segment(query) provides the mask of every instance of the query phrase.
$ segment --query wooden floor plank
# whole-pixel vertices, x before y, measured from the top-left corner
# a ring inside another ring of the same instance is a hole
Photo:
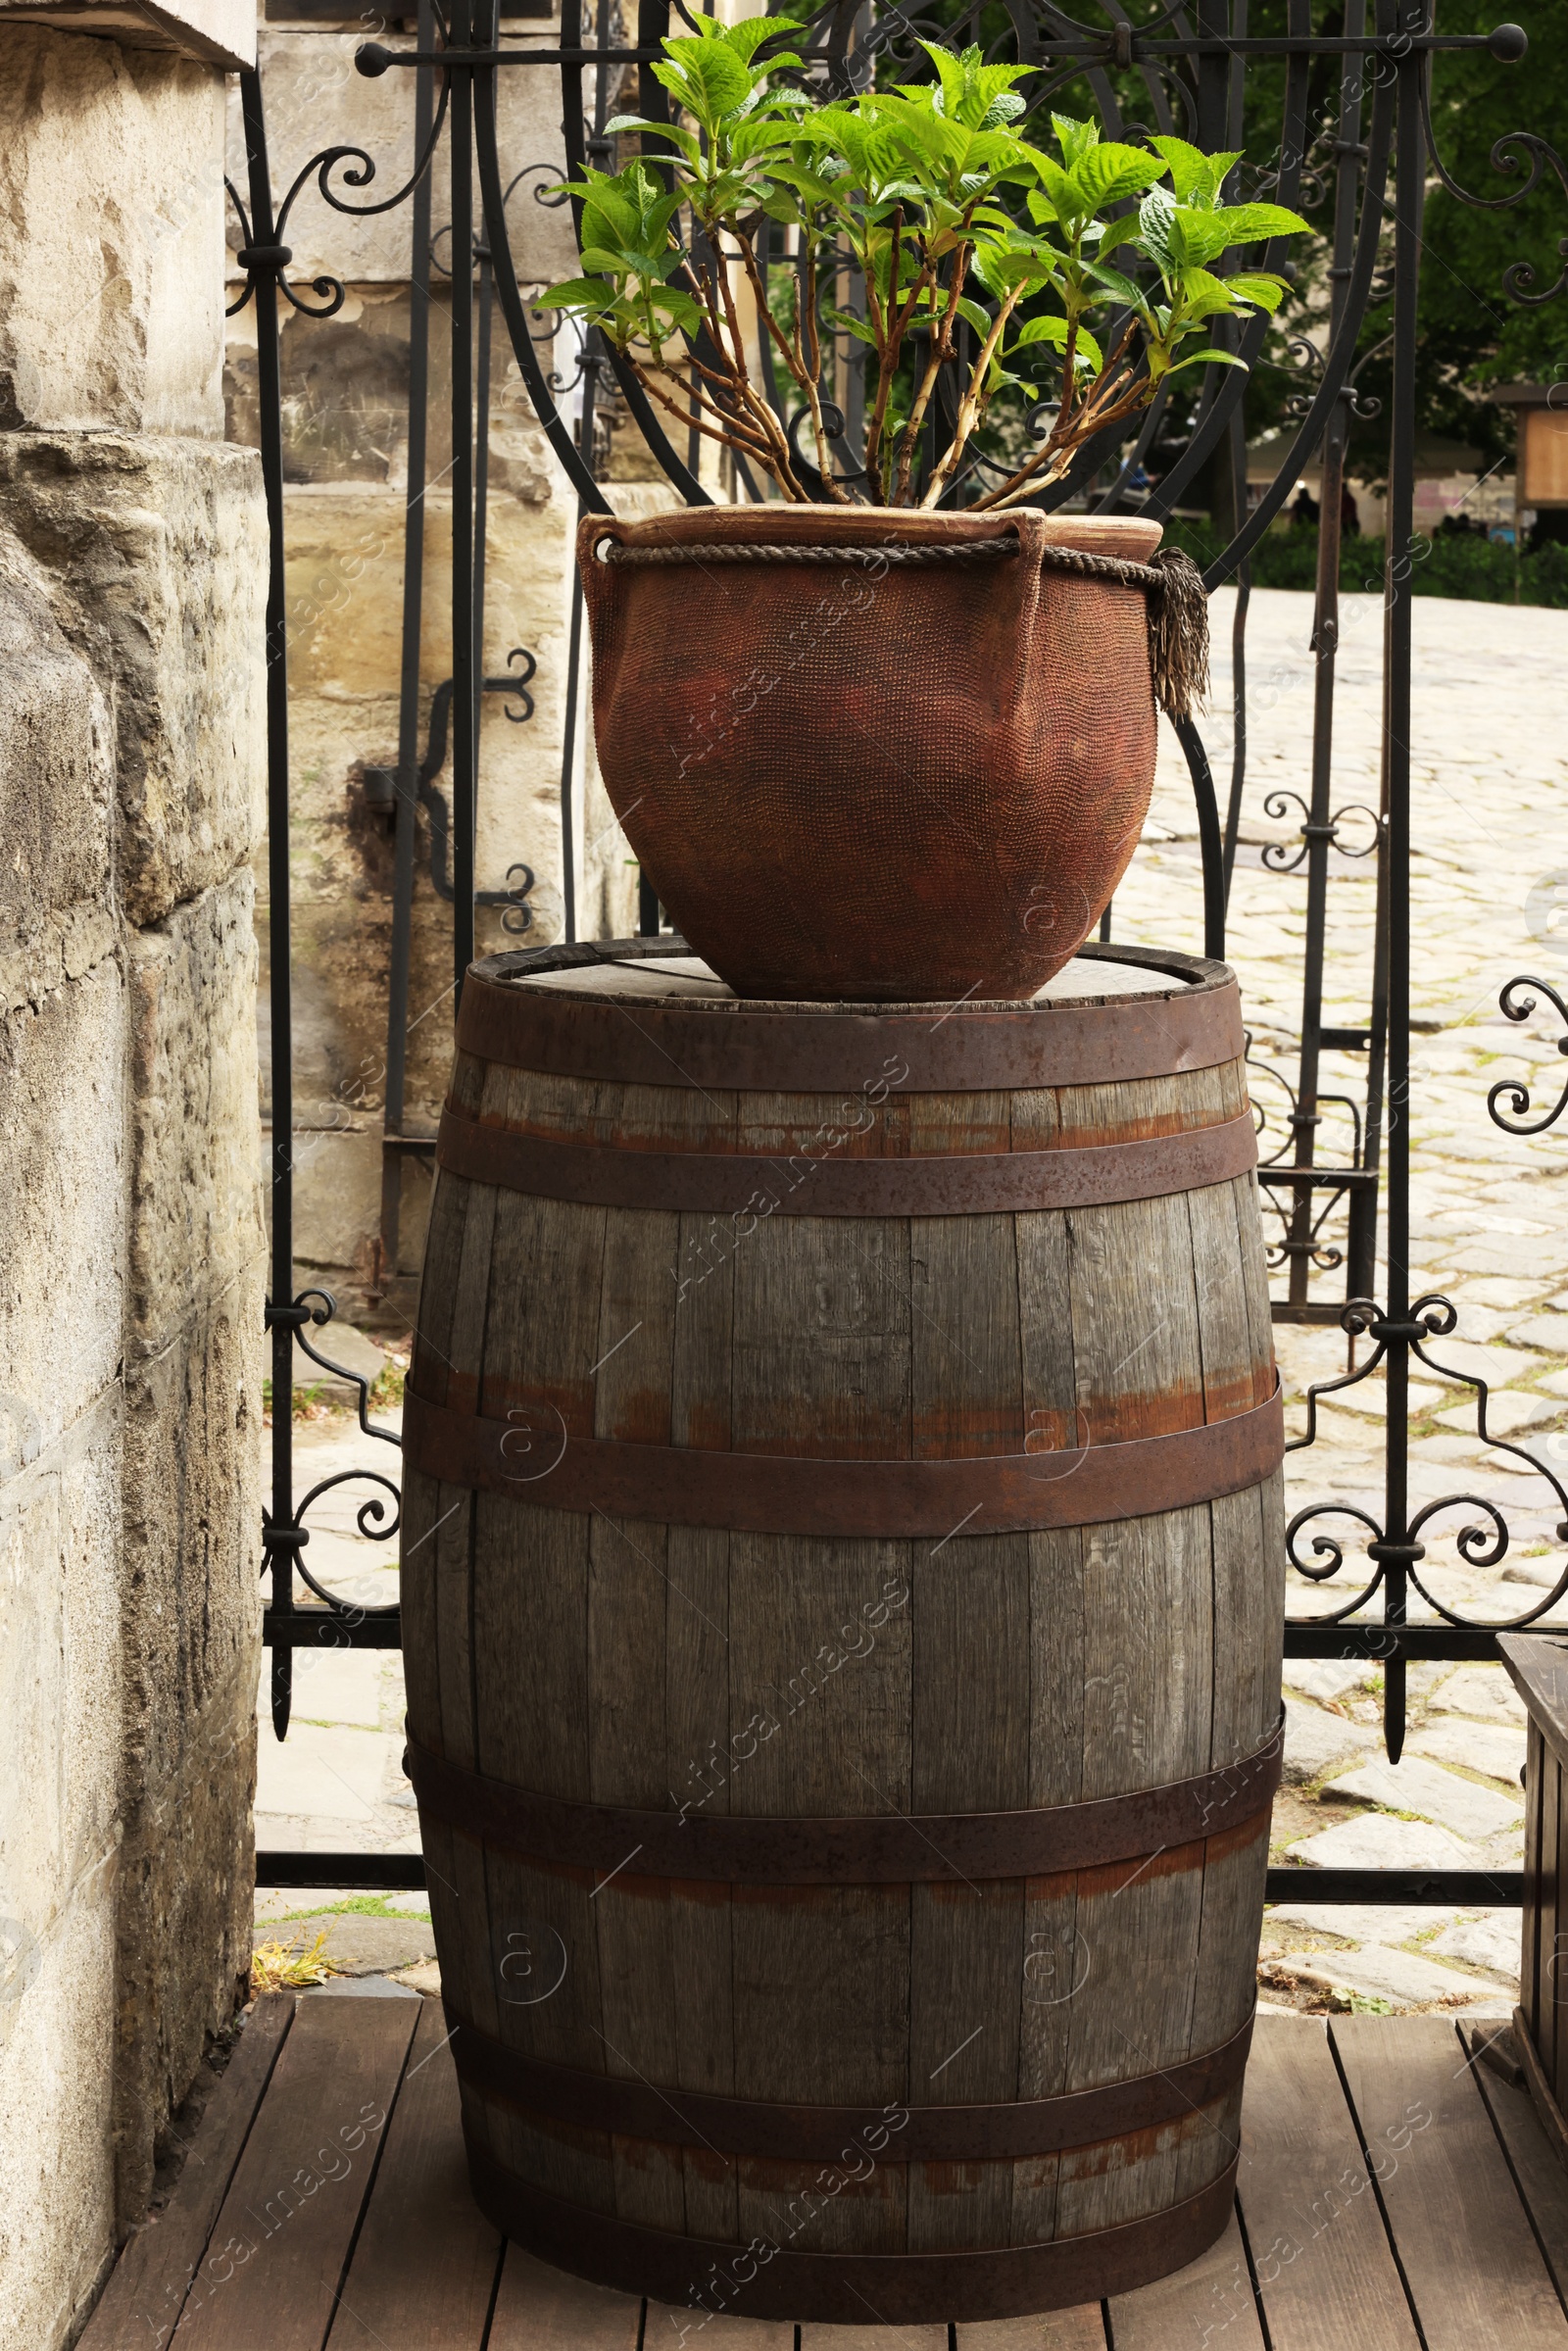
[[[1244,2243],[1234,2211],[1224,2232],[1205,2255],[1163,2280],[1109,2301],[1110,2339],[1116,2351],[1182,2351],[1185,2346],[1211,2346],[1223,2339],[1224,2351],[1264,2351]]]
[[[127,2240],[81,2342],[82,2351],[150,2351],[172,2332],[217,2220],[296,2007],[292,1994],[260,1998],[251,2011],[196,2129],[172,2197],[162,2214],[150,2220]]]
[[[508,2241],[487,2351],[636,2351],[643,2305],[639,2298],[601,2287],[548,2266],[514,2243]]]
[[[1352,2018],[1334,2019],[1330,2026],[1428,2351],[1568,2351],[1568,2326],[1453,2023],[1437,2017]]]
[[[1420,2343],[1323,2021],[1277,2017],[1257,2020],[1247,2076],[1239,2201],[1273,2351],[1420,2351]]]
[[[804,2322],[801,2327],[801,2351],[948,2351],[949,2333],[947,2324],[899,2326],[891,2323],[860,2326]]]
[[[699,2309],[675,2307],[649,2300],[644,2326],[643,2351],[794,2351],[795,2329],[793,2322],[748,2319],[737,2315],[706,2314]]]
[[[1486,2062],[1473,2060],[1471,2069],[1525,2201],[1561,2299],[1568,2300],[1568,2178],[1526,2089],[1503,2081]]]
[[[1103,2306],[1096,2302],[1028,2318],[960,2324],[956,2327],[956,2351],[1106,2351]]]
[[[500,2262],[502,2239],[472,2201],[461,2130],[459,2092],[445,2013],[439,1999],[424,1999],[351,2265],[328,2335],[330,2351],[372,2351],[387,2345],[405,2351],[480,2351]]]
[[[416,1998],[309,1995],[303,1997],[223,2204],[173,2339],[174,2351],[321,2351],[346,2263],[421,2005]]]

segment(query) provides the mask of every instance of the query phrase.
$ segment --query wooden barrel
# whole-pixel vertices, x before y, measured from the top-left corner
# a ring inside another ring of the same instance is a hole
[[[1085,950],[1032,1004],[867,1007],[742,1003],[667,940],[499,956],[468,975],[439,1161],[406,1426],[403,1600],[410,1750],[474,2187],[498,2227],[556,2265],[693,2312],[830,2321],[987,2319],[1098,2299],[1184,2265],[1219,2235],[1230,2211],[1281,1711],[1281,1435],[1236,983],[1225,966],[1121,947]]]

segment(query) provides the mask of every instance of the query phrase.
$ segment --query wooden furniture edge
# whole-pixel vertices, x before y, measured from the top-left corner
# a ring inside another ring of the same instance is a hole
[[[1516,2006],[1512,2019],[1514,2039],[1530,2096],[1544,2132],[1564,2171],[1568,2173],[1568,2123],[1552,2091],[1530,2034],[1522,2009]]]

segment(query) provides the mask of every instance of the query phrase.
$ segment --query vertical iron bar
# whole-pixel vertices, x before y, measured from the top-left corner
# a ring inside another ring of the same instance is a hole
[[[489,248],[481,232],[474,251],[478,269],[478,318],[477,339],[473,567],[474,734],[474,793],[476,808],[484,668],[485,577],[488,507],[491,339],[493,285]]]
[[[276,270],[265,269],[255,273],[260,448],[269,534],[269,577],[266,615],[268,771],[269,974],[271,1146],[271,1248],[267,1320],[271,1339],[271,1509],[263,1551],[271,1578],[270,1606],[275,1615],[294,1612],[293,1574],[297,1549],[292,1490],[293,1272],[291,976],[290,965],[289,778],[280,364]],[[275,249],[276,237],[260,76],[254,69],[241,74],[242,117],[246,140],[252,245]],[[270,1710],[275,1737],[286,1738],[291,1708],[291,1647],[279,1644],[271,1648]]]
[[[1343,392],[1330,414],[1322,445],[1314,621],[1310,644],[1314,664],[1313,744],[1306,831],[1306,905],[1300,1044],[1296,1102],[1290,1119],[1295,1138],[1295,1166],[1311,1167],[1315,1160],[1326,944],[1328,858],[1334,836],[1330,820],[1343,496],[1350,409],[1350,396]],[[1342,73],[1337,134],[1336,217],[1331,283],[1330,342],[1343,321],[1354,239],[1358,173],[1356,168],[1364,64],[1356,55],[1346,59]],[[1289,1300],[1294,1309],[1305,1306],[1310,1284],[1314,1192],[1305,1183],[1295,1192],[1289,1241]],[[1346,30],[1353,36],[1364,28],[1365,0],[1347,0]]]
[[[409,390],[397,785],[384,1107],[380,1245],[381,1282],[396,1281],[399,1259],[403,1154],[394,1144],[404,1134],[408,1018],[416,843],[428,387],[431,171],[427,170],[414,192],[411,252]],[[434,101],[432,68],[416,68],[415,154],[421,154],[430,134]],[[434,46],[432,0],[419,0],[416,40],[421,51]]]
[[[1237,598],[1232,624],[1232,660],[1233,748],[1230,791],[1226,815],[1223,854],[1224,884],[1227,912],[1237,848],[1247,767],[1247,709],[1246,635],[1251,585],[1250,557],[1243,559],[1237,570]],[[1245,521],[1247,497],[1246,429],[1244,407],[1239,403],[1230,421],[1230,453],[1234,509],[1239,522]]]
[[[1389,836],[1388,1224],[1386,1503],[1383,1542],[1371,1547],[1385,1569],[1385,1620],[1392,1625],[1405,1622],[1408,1567],[1424,1553],[1410,1539],[1408,1525],[1409,1192],[1410,757],[1412,616],[1410,555],[1412,534],[1416,343],[1425,152],[1420,101],[1422,65],[1418,52],[1397,63],[1393,405],[1388,511],[1386,754]],[[1385,1742],[1390,1761],[1398,1761],[1404,1738],[1406,1683],[1404,1660],[1390,1658],[1385,1675]],[[1396,30],[1419,33],[1424,24],[1424,0],[1397,0]]]
[[[577,938],[574,802],[577,722],[580,699],[583,639],[583,603],[580,573],[573,561],[560,794],[563,872],[563,938],[569,943]],[[582,366],[583,387],[577,446],[584,465],[591,470],[598,382],[604,360],[601,338],[591,328],[584,335]],[[606,68],[596,67],[592,131],[588,145],[597,166],[603,167],[609,104]],[[581,0],[563,0],[563,47],[575,47],[581,44]],[[601,49],[610,45],[612,28],[611,0],[599,0],[595,23],[595,45]],[[581,109],[581,75],[564,72],[565,106]],[[579,500],[578,523],[590,510]]]
[[[474,69],[455,66],[451,72],[452,464],[453,808],[452,812],[455,1012],[473,952],[475,729],[475,676],[473,588],[473,143]],[[489,0],[452,0],[451,40],[454,47],[483,44],[488,37]],[[493,91],[493,68],[486,78]]]

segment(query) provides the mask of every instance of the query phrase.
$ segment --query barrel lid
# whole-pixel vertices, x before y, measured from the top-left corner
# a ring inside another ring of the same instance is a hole
[[[1090,943],[1026,1003],[972,998],[948,1004],[829,1004],[739,999],[681,939],[666,938],[566,945],[496,955],[471,965],[459,1018],[458,1046],[481,1059],[552,1073],[633,1083],[746,1091],[819,1092],[868,1084],[903,1063],[895,1082],[915,1091],[966,1092],[1124,1081],[1208,1067],[1239,1057],[1244,1050],[1239,989],[1228,965],[1165,950]]]

